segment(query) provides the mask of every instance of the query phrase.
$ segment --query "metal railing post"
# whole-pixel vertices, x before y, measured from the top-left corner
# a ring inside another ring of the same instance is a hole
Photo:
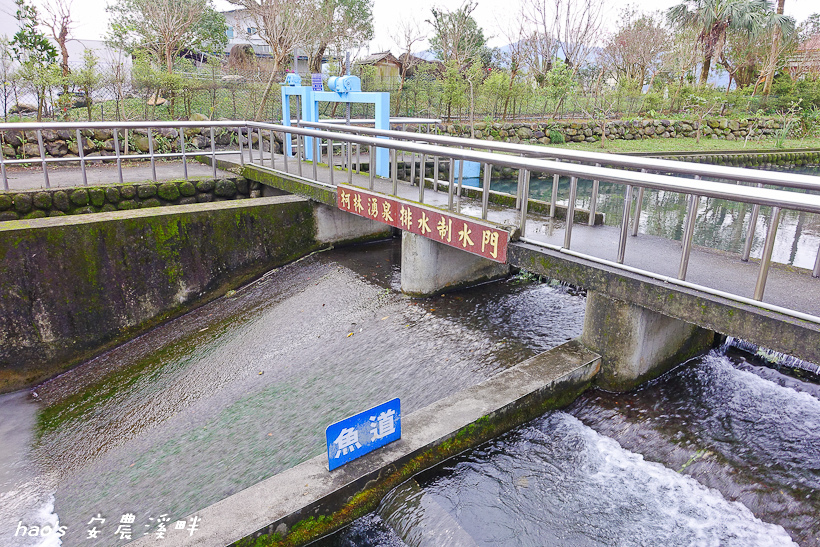
[[[151,128],[148,128],[148,143],[149,151],[152,173],[152,181],[157,182],[156,164],[154,152],[154,143]]]
[[[113,130],[113,138],[115,150],[115,155],[117,164],[118,174],[118,179],[120,184],[123,184],[124,180],[123,181],[122,165],[120,151],[118,130],[115,127]]]
[[[288,160],[289,160],[288,156],[289,156],[288,150],[284,139],[290,139],[290,134],[283,134],[283,159],[284,171],[289,174]]]
[[[455,176],[455,160],[451,157],[449,160],[448,187],[448,211],[453,211],[453,195]]]
[[[818,249],[818,251],[813,271],[813,277],[820,277],[820,249]]]
[[[637,197],[636,209],[633,221],[632,231],[631,235],[634,237],[638,236],[640,218],[642,207],[642,203],[644,195],[644,187],[639,187]],[[641,173],[646,173],[646,169],[641,169]]]
[[[329,171],[329,180],[331,185],[335,185],[334,179],[333,158],[333,143],[332,139],[328,139],[328,154],[327,152]]]
[[[39,128],[36,132],[39,147],[39,151],[42,165],[45,187],[50,189],[50,182],[49,178],[44,145],[42,134],[42,132]]]
[[[312,165],[313,177],[314,181],[318,181],[317,166],[320,160],[319,151],[319,139],[315,137],[312,140],[312,151],[313,160]]]
[[[574,221],[575,205],[577,194],[577,177],[570,177],[570,193],[568,203],[566,218],[566,222],[564,244],[564,248],[570,249],[572,229]]]
[[[82,140],[81,130],[76,128],[75,132],[78,148],[78,155],[80,159],[81,172],[84,185],[88,185],[85,156],[84,152],[84,148]],[[4,183],[5,181],[5,175],[4,177]],[[6,184],[6,189],[8,189],[7,186]]]
[[[249,126],[247,127],[248,137],[248,146],[249,162],[252,166],[254,163],[254,154],[252,138],[253,136],[253,128]]]
[[[270,149],[271,157],[271,168],[275,170],[275,138],[274,131],[270,129],[269,134]]]
[[[523,170],[519,167],[518,172],[516,188],[516,204],[515,206],[516,210],[520,210],[521,202],[521,196],[523,180]]]
[[[590,199],[590,203],[588,225],[593,227],[595,224],[595,218],[597,210],[597,204],[599,189],[599,180],[595,179],[593,182],[592,191]],[[597,167],[601,167],[601,163],[596,163],[595,166]]]
[[[420,160],[419,175],[419,202],[424,204],[425,180],[425,168],[426,158],[425,154],[421,154]]]
[[[440,159],[439,156],[433,156],[434,164],[433,185],[433,189],[436,194],[439,190],[438,186],[439,182],[439,163]],[[429,124],[428,126],[428,134],[429,132]]]
[[[759,272],[754,292],[754,300],[762,300],[764,293],[775,240],[779,222],[780,211],[780,207],[773,207],[772,210],[771,222],[765,238],[763,255],[761,261]]]
[[[392,166],[392,171],[391,175],[392,179],[392,194],[397,196],[398,192],[398,179],[397,174],[398,170],[397,157],[397,151],[395,148],[390,150]]]
[[[374,187],[375,176],[376,166],[376,159],[375,148],[373,145],[369,145],[369,180],[369,188],[371,191]]]
[[[243,133],[241,125],[240,127],[237,127],[238,141],[239,148],[240,164],[243,168],[245,164],[244,156],[243,141]]]
[[[751,250],[753,242],[760,210],[760,204],[754,204],[752,210],[747,231],[747,233],[741,260],[745,262],[749,260]],[[762,187],[762,184],[757,184],[758,188]]]
[[[348,184],[352,184],[353,167],[352,160],[352,152],[353,142],[347,142],[346,149],[346,165],[348,173]]]
[[[458,179],[457,191],[456,196],[456,212],[460,213],[461,209],[461,205],[462,187],[463,180],[464,160],[459,160]]]
[[[361,155],[360,144],[356,142],[356,168],[357,174],[361,174]]]
[[[411,186],[414,184],[415,180],[416,167],[415,166],[415,154],[411,152],[410,157],[410,162],[411,164],[409,181]]]
[[[7,176],[5,162],[4,153],[2,150],[2,141],[0,141],[0,176],[2,176],[3,184],[3,189],[7,192],[9,189],[8,178]]]
[[[623,264],[625,255],[626,242],[629,231],[629,224],[631,207],[632,191],[632,185],[627,185],[625,190],[623,214],[620,232],[618,252],[617,259],[617,263]]]
[[[700,197],[696,195],[688,196],[687,216],[683,238],[683,246],[681,260],[678,275],[678,279],[685,280],[688,268],[689,259],[693,241],[693,236],[697,217],[697,213]]]
[[[526,222],[528,210],[528,202],[530,178],[530,172],[527,170],[523,170],[523,198],[521,204],[521,213],[519,226],[520,228],[520,237],[526,237]]]
[[[183,165],[184,179],[187,181],[189,177],[188,176],[187,162],[185,144],[185,135],[184,128],[180,127],[180,143]],[[249,149],[253,149],[249,145]]]
[[[211,158],[212,168],[212,174],[215,180],[217,177],[216,149],[215,140],[215,130],[213,126],[211,126],[209,131],[210,135]]]
[[[303,143],[301,135],[297,134],[296,136],[297,144],[297,154],[296,158],[297,164],[297,171],[299,176],[301,177],[303,176],[302,169],[302,158],[304,157],[302,149]],[[331,166],[332,171],[332,164],[333,163],[329,162]]]
[[[560,176],[557,172],[553,177],[553,181],[551,194],[550,209],[550,218],[555,218],[557,205],[558,187],[560,179]]]
[[[489,163],[485,163],[484,168],[484,172],[482,192],[482,219],[486,220],[488,215],[489,201],[490,186],[491,178],[491,166]]]

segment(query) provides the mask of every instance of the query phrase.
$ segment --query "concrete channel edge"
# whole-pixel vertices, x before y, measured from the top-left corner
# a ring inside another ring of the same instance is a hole
[[[389,490],[418,473],[543,414],[547,410],[566,406],[590,386],[600,368],[601,358],[574,340],[529,359],[475,386],[468,388],[403,417],[402,439],[331,472],[327,471],[327,454],[322,454],[237,493],[190,516],[199,516],[201,528],[191,536],[187,530],[170,530],[163,544],[175,546],[224,546],[303,545],[341,528],[374,509]],[[153,545],[152,537],[144,537],[128,544],[133,547]]]

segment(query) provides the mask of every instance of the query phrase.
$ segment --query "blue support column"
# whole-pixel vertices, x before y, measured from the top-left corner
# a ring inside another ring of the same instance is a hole
[[[309,118],[313,110],[309,107],[314,103],[312,96],[313,92],[311,87],[307,86],[295,85],[293,86],[287,85],[281,87],[282,99],[282,125],[291,126],[290,105],[290,98],[298,95],[301,99],[301,116],[304,121],[314,121],[318,118]],[[294,156],[291,139],[284,137],[284,149],[286,154],[290,157]],[[312,158],[312,142],[305,141],[308,160]]]

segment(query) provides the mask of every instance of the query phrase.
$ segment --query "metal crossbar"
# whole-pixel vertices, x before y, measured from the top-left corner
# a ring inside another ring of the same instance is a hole
[[[432,181],[435,191],[440,183],[448,184],[448,209],[453,210],[453,195],[456,189],[455,211],[460,209],[462,169],[465,161],[481,163],[484,169],[483,186],[475,190],[482,193],[480,218],[488,218],[491,172],[493,167],[508,167],[519,170],[516,193],[518,214],[517,223],[525,240],[530,178],[532,173],[552,174],[554,197],[559,175],[571,180],[563,249],[569,253],[579,178],[616,184],[624,187],[625,203],[616,262],[623,267],[624,253],[628,237],[632,195],[648,189],[685,194],[689,203],[678,280],[684,283],[692,245],[699,199],[713,198],[773,208],[773,220],[767,231],[754,297],[759,304],[763,298],[780,211],[789,210],[820,214],[820,195],[798,193],[763,187],[770,184],[781,187],[820,190],[820,177],[711,166],[664,160],[582,152],[457,138],[430,134],[380,130],[323,123],[301,123],[312,127],[289,126],[251,121],[199,122],[129,122],[0,124],[0,134],[10,131],[36,132],[45,186],[49,186],[48,165],[52,163],[79,162],[86,184],[85,170],[88,156],[46,158],[42,137],[44,130],[77,129],[114,129],[115,154],[101,159],[116,160],[122,180],[122,160],[181,158],[187,179],[187,159],[195,153],[185,141],[185,129],[208,129],[211,148],[200,153],[215,164],[217,156],[237,154],[232,150],[216,150],[213,137],[215,129],[228,128],[240,131],[239,145],[240,163],[245,165],[242,137],[247,134],[249,159],[248,163],[264,167],[262,135],[277,132],[283,135],[283,141],[296,137],[295,157],[283,156],[284,171],[288,171],[288,159],[296,161],[299,177],[304,176],[301,156],[305,137],[327,141],[327,163],[330,173],[330,185],[334,186],[334,142],[343,143],[340,150],[350,158],[350,146],[357,145],[356,171],[362,169],[358,151],[364,145],[370,152],[368,186],[373,189],[376,176],[375,157],[379,148],[391,151],[392,194],[397,194],[396,160],[399,153],[420,156],[419,200],[423,202],[426,158],[435,158],[436,174],[441,157],[450,162],[449,181]],[[118,132],[146,129],[149,136],[149,153],[129,154],[120,150]],[[151,135],[163,127],[179,131],[180,152],[154,153]],[[4,188],[8,188],[7,167],[23,163],[32,163],[33,159],[0,159]],[[254,163],[252,135],[259,135],[259,164]],[[319,184],[316,163],[319,159],[319,149],[313,148],[313,180]],[[699,180],[700,175],[728,179],[735,183]],[[354,168],[349,159],[340,163],[348,169],[348,181]],[[820,276],[820,251],[813,273]],[[736,185],[737,181],[756,183],[753,187]],[[270,169],[274,169],[274,153],[271,149]],[[455,170],[459,171],[457,191],[455,185]],[[685,176],[671,176],[655,172],[676,173]],[[624,170],[623,167],[638,168],[641,172]],[[555,201],[553,197],[551,215],[555,215]],[[637,227],[639,207],[632,227]]]

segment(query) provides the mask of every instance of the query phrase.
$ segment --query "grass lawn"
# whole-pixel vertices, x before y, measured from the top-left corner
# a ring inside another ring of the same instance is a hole
[[[755,151],[764,150],[774,152],[791,149],[820,149],[820,138],[788,139],[784,142],[781,148],[776,147],[775,139],[757,140],[750,140],[747,144],[742,141],[731,141],[707,138],[702,138],[699,144],[694,138],[659,139],[631,140],[607,140],[603,149],[600,142],[592,143],[569,143],[561,145],[553,145],[557,147],[598,152],[623,153],[635,152],[652,153],[686,151],[698,152],[703,151]]]

